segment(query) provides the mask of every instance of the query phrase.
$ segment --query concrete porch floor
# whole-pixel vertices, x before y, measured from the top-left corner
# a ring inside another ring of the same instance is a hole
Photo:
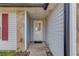
[[[46,46],[44,42],[42,43],[32,43],[34,42],[30,43],[30,45],[28,49],[28,51],[29,49],[31,53],[30,56],[47,56],[46,52],[48,48]]]

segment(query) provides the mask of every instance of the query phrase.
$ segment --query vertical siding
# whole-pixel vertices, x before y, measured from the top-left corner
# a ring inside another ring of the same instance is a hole
[[[53,54],[59,56],[64,55],[64,4],[58,4],[54,10],[51,14],[51,16],[50,14],[47,20],[47,40],[49,47]]]
[[[2,41],[4,40],[0,39],[0,50],[16,50],[16,17],[14,12],[9,12],[8,17],[8,41]],[[0,22],[2,19],[2,13],[0,13]],[[1,24],[0,23],[0,25],[1,25]]]

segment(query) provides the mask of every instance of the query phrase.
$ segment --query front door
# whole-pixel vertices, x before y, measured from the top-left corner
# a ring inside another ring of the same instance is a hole
[[[41,20],[34,20],[33,23],[33,41],[43,41],[43,21]]]

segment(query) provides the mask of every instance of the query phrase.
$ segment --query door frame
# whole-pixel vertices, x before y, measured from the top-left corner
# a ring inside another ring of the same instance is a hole
[[[34,21],[42,21],[42,35],[43,35],[42,37],[42,40],[40,40],[40,41],[44,41],[44,35],[43,36],[44,33],[43,30],[45,29],[43,27],[44,24],[43,24],[44,23],[43,20],[33,20],[33,24],[34,24]],[[32,29],[33,31],[32,34],[33,34],[32,38],[33,37],[33,41],[36,41],[34,40],[34,29],[33,28],[34,28],[34,25],[33,25]],[[39,40],[38,41],[39,41]]]

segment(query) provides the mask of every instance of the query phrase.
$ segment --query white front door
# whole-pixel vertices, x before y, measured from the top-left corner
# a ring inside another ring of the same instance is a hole
[[[43,41],[43,21],[39,20],[34,20],[33,23],[33,41]]]

